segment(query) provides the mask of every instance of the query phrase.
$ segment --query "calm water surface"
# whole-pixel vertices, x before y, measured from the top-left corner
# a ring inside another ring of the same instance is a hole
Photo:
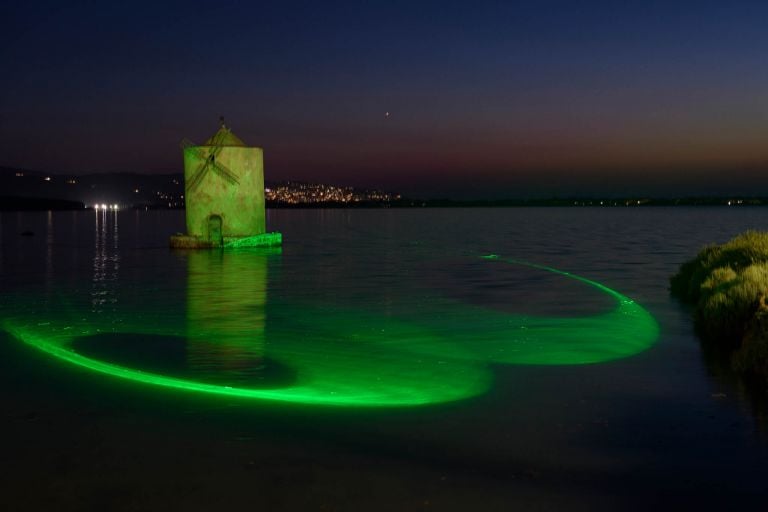
[[[2,213],[0,264],[0,315],[7,326],[1,349],[7,424],[18,440],[7,456],[20,469],[11,495],[15,500],[33,489],[31,481],[46,483],[36,495],[41,507],[142,509],[169,502],[200,510],[246,502],[255,489],[268,509],[503,509],[513,505],[544,509],[638,509],[661,504],[695,505],[702,509],[733,503],[758,504],[767,497],[768,460],[761,395],[741,385],[716,358],[705,357],[693,332],[690,312],[668,296],[668,277],[703,245],[768,225],[768,209],[575,209],[270,210],[268,227],[284,234],[281,250],[228,252],[173,252],[167,248],[168,235],[183,230],[183,212],[122,212]],[[262,400],[203,394],[126,381],[69,364],[21,342],[14,326],[88,357],[134,369],[212,385],[259,390]],[[600,283],[636,301],[656,319],[659,335],[641,332],[642,324],[581,324],[581,319],[603,318],[616,307],[615,299],[587,284],[542,270],[480,258],[487,254],[554,267]],[[288,402],[273,400],[287,389],[299,389]],[[504,333],[517,336],[511,345],[493,342]]]

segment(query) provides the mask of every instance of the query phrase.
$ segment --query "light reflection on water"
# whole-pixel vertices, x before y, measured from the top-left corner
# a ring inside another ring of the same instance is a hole
[[[597,365],[542,368],[492,364],[481,368],[493,375],[493,384],[484,394],[455,406],[455,416],[436,408],[387,429],[405,439],[418,438],[426,442],[407,448],[428,459],[450,460],[448,452],[502,466],[512,459],[547,469],[574,468],[583,474],[617,475],[614,482],[649,467],[648,481],[674,481],[683,467],[691,482],[712,482],[725,486],[748,486],[766,472],[755,460],[764,450],[751,433],[749,395],[702,357],[687,311],[668,296],[667,281],[678,265],[707,243],[721,242],[744,230],[768,226],[768,211],[761,209],[609,209],[398,210],[269,211],[269,227],[284,233],[282,254],[259,257],[243,265],[221,253],[176,254],[167,249],[168,234],[183,230],[183,212],[122,212],[95,219],[92,213],[3,213],[1,219],[0,285],[4,293],[0,307],[9,309],[8,299],[21,293],[60,305],[65,295],[70,307],[119,325],[163,327],[155,342],[166,347],[157,357],[159,367],[183,375],[222,374],[281,387],[292,385],[298,377],[270,343],[308,332],[311,325],[288,322],[294,316],[333,330],[340,310],[356,309],[388,318],[418,309],[436,295],[495,312],[574,316],[606,312],[606,298],[582,285],[522,269],[494,269],[467,258],[472,254],[498,253],[559,268],[602,282],[645,305],[661,324],[659,343],[640,355]],[[260,369],[275,363],[266,379],[245,371],[243,367]],[[321,342],[306,369],[328,356]],[[207,344],[203,332],[227,341],[221,345]],[[748,474],[735,466],[746,460],[754,462]],[[92,294],[103,291],[108,302],[96,304]],[[730,467],[734,472],[725,476],[715,468]],[[26,228],[35,232],[35,237],[19,237]],[[360,375],[371,375],[369,368],[359,368]],[[230,273],[220,269],[237,267],[243,270]],[[320,304],[314,310],[300,304]]]
[[[235,382],[246,380],[248,375],[258,375],[266,371],[265,335],[268,268],[269,255],[279,255],[279,249],[270,249],[243,257],[239,255],[217,251],[187,251],[179,254],[180,263],[185,259],[188,270],[186,298],[186,338],[187,362],[193,374],[207,375],[226,374],[236,377]]]
[[[472,397],[489,389],[489,363],[553,365],[597,363],[638,354],[655,341],[658,330],[652,318],[637,304],[597,284],[523,265],[527,273],[546,273],[570,284],[572,289],[550,280],[558,297],[567,292],[581,304],[590,304],[590,295],[610,297],[604,310],[586,307],[580,314],[556,309],[546,316],[519,298],[541,293],[541,280],[522,279],[507,270],[520,266],[513,261],[495,258],[492,265],[472,251],[461,250],[452,256],[505,271],[485,273],[483,280],[495,284],[495,300],[520,311],[492,311],[482,293],[467,301],[461,292],[451,297],[433,284],[448,281],[474,293],[475,284],[461,284],[461,276],[478,272],[478,268],[463,266],[451,277],[429,275],[423,268],[447,266],[443,257],[432,257],[421,248],[389,250],[374,247],[352,249],[356,261],[345,261],[341,267],[336,254],[308,258],[299,251],[301,266],[268,279],[268,256],[282,268],[281,250],[178,251],[169,263],[186,269],[186,283],[163,280],[166,290],[154,290],[157,284],[138,271],[132,280],[119,278],[120,258],[117,212],[97,211],[90,316],[83,319],[76,290],[58,290],[42,309],[29,308],[38,300],[33,294],[18,299],[26,311],[5,322],[5,328],[24,341],[62,359],[87,368],[148,383],[223,394],[315,404],[388,406],[436,403]],[[272,322],[267,322],[268,286],[273,289]],[[373,266],[364,274],[349,272],[359,262]],[[320,283],[306,279],[307,274],[324,276]],[[187,310],[180,314],[179,297],[183,295]],[[212,388],[209,383],[224,383],[231,388]],[[172,381],[164,376],[184,377],[186,381]],[[41,325],[33,325],[38,317],[48,321]],[[510,289],[519,294],[503,296]],[[176,353],[186,354],[181,363]]]
[[[95,242],[93,264],[93,274],[91,296],[92,312],[101,312],[108,308],[113,312],[115,308],[118,282],[120,265],[118,215],[114,212],[109,212],[104,209],[94,211],[95,217]],[[53,250],[52,236],[48,247]],[[49,261],[53,260],[49,255]]]

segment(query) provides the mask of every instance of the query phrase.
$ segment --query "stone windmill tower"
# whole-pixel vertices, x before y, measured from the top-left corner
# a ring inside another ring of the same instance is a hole
[[[171,237],[171,246],[182,248],[202,248],[244,246],[255,247],[281,245],[280,233],[266,233],[263,152],[261,148],[247,146],[222,123],[220,129],[202,145],[197,145],[185,139],[182,143],[184,162],[186,221],[187,235],[178,234]]]

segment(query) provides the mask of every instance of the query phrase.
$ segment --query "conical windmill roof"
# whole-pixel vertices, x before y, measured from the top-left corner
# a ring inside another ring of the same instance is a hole
[[[217,145],[220,146],[239,146],[244,147],[245,145],[243,141],[233,134],[231,130],[222,124],[221,128],[210,138],[202,145],[209,146]]]

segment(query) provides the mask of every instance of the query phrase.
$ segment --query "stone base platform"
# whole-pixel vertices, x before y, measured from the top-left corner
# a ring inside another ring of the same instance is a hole
[[[282,245],[282,235],[278,232],[265,233],[248,237],[224,237],[223,244],[218,244],[200,237],[190,235],[178,234],[170,236],[170,247],[177,249],[204,249],[227,248],[251,248],[278,247]]]

